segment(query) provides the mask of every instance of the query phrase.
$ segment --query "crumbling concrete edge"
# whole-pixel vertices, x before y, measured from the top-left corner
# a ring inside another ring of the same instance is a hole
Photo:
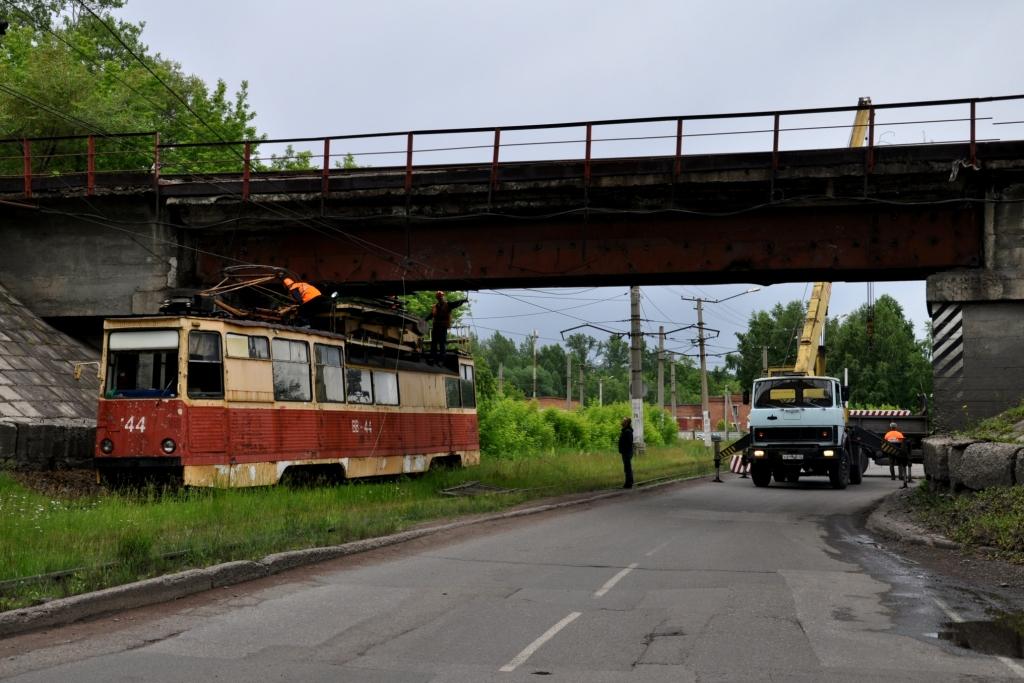
[[[932,532],[912,522],[905,511],[905,498],[910,495],[913,489],[900,489],[886,497],[881,503],[868,517],[866,525],[868,530],[884,538],[906,544],[920,545],[944,549],[960,549],[961,545],[943,536]]]
[[[410,541],[434,534],[493,521],[511,519],[592,502],[628,493],[617,489],[567,501],[543,504],[517,510],[511,510],[339,545],[307,549],[271,554],[257,561],[234,561],[200,569],[193,569],[88,593],[50,601],[44,604],[0,613],[0,638],[51,627],[61,626],[115,612],[167,602],[210,590],[265,577],[300,567]],[[664,481],[636,488],[632,492],[646,492],[676,483],[702,478],[707,474]]]

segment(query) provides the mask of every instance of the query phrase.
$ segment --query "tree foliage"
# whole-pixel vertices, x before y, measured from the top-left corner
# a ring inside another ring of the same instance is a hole
[[[96,136],[96,170],[146,170],[154,164],[153,137],[113,137],[113,133],[159,131],[161,143],[191,143],[260,139],[253,124],[255,114],[248,105],[248,84],[244,81],[233,95],[221,79],[211,88],[202,79],[185,73],[178,63],[151,52],[142,39],[144,25],[118,20],[109,10],[123,6],[123,0],[101,0],[89,4],[95,14],[80,9],[78,3],[55,0],[13,0],[5,4],[10,27],[0,46],[0,139],[90,135]],[[242,169],[242,145],[217,147],[189,147],[164,150],[161,160],[164,173],[203,173]],[[36,144],[32,151],[34,173],[55,173],[85,170],[86,141],[79,139]],[[0,157],[19,156],[19,143],[0,144]],[[3,171],[20,172],[21,158],[3,160]]]
[[[537,397],[566,397],[567,358],[571,367],[572,399],[579,400],[580,363],[583,367],[584,395],[586,405],[626,402],[630,397],[630,347],[626,338],[614,334],[604,341],[582,333],[576,333],[567,338],[564,346],[557,344],[538,344],[536,350]],[[501,370],[504,396],[533,396],[533,339],[527,336],[518,346],[514,341],[500,333],[494,333],[490,338],[475,341],[474,355],[478,360],[483,359],[495,375]],[[671,373],[675,366],[678,404],[700,402],[700,374],[694,358],[667,354],[664,365],[664,405],[671,405]],[[653,404],[657,397],[657,349],[642,344],[642,370],[646,401]],[[726,391],[735,392],[740,386],[728,369],[718,368],[708,372],[709,395],[717,396]]]
[[[866,304],[840,320],[829,319],[825,328],[826,370],[830,376],[842,377],[844,368],[849,370],[851,404],[866,407],[896,406],[908,409],[917,409],[919,394],[931,394],[930,344],[915,338],[912,323],[906,319],[902,308],[896,300],[886,294],[876,301],[873,312],[873,335],[869,335],[867,322],[872,311]],[[734,371],[742,386],[749,387],[754,378],[762,376],[762,349],[767,346],[769,367],[783,367],[795,363],[797,344],[805,313],[802,302],[794,301],[786,305],[778,304],[769,311],[757,311],[750,316],[747,332],[737,334],[739,353],[728,357],[726,366]]]
[[[907,409],[919,408],[919,394],[931,395],[932,379],[929,341],[915,339],[912,322],[906,319],[901,305],[892,296],[884,295],[877,299],[874,308],[874,334],[869,337],[867,323],[871,310],[866,304],[839,321],[830,320],[826,329],[827,365],[831,376],[841,377],[845,367],[849,369],[850,400],[852,405],[867,407],[894,406]]]

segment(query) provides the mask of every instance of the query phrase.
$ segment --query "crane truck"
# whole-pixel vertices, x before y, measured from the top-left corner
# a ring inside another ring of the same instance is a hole
[[[782,368],[769,368],[767,376],[755,379],[751,389],[744,393],[744,402],[751,405],[748,421],[749,433],[725,449],[723,456],[743,450],[754,486],[767,487],[773,478],[778,482],[796,482],[803,476],[827,476],[833,488],[844,489],[850,484],[860,484],[866,464],[866,453],[877,453],[894,458],[898,451],[878,434],[849,422],[845,405],[850,391],[835,378],[825,376],[825,353],[820,341],[824,328],[831,290],[831,282],[816,282],[811,293],[794,365]],[[849,147],[861,147],[868,124],[870,98],[861,98],[851,134]]]

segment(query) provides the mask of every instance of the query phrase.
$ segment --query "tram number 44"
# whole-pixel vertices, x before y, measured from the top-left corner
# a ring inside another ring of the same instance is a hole
[[[146,429],[146,417],[142,416],[138,418],[134,416],[129,416],[123,425],[124,429],[130,432],[138,431],[144,433]]]
[[[361,421],[357,419],[351,419],[351,429],[353,433],[358,433],[362,432],[371,433],[373,432],[373,425],[371,420]]]

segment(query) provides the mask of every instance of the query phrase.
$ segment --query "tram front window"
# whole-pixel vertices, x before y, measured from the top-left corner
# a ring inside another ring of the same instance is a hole
[[[106,381],[104,392],[105,398],[156,398],[175,397],[178,393],[178,330],[126,330],[111,332],[108,339]]]

